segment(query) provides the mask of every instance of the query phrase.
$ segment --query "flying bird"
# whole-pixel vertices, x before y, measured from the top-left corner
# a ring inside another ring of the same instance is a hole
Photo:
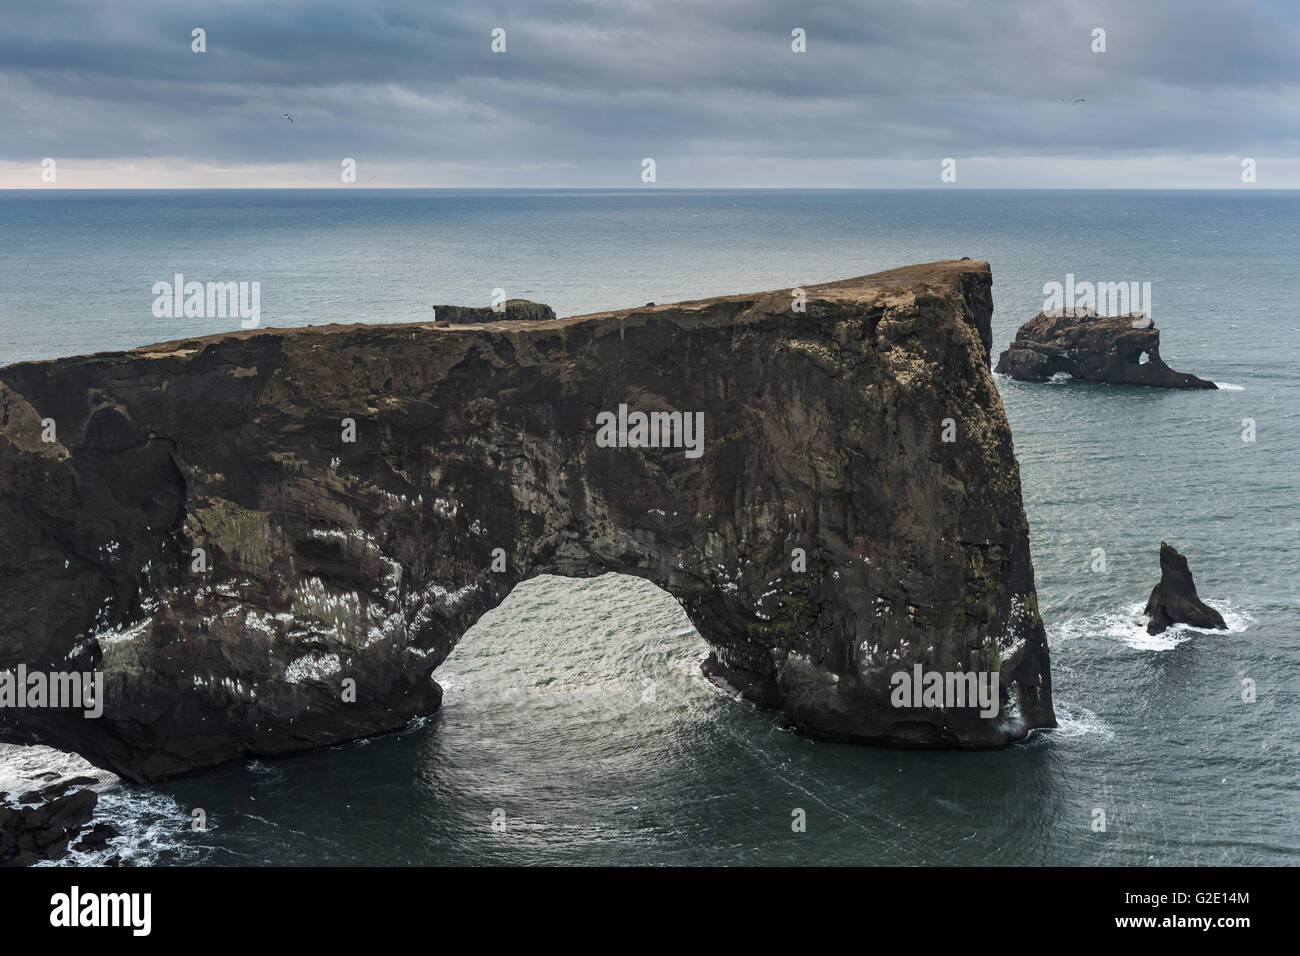
[[[282,114],[290,123],[294,122],[292,117],[287,113]]]
[[[1083,98],[1078,99],[1071,100],[1067,99],[1062,99],[1061,102],[1071,102],[1074,106],[1087,100]]]

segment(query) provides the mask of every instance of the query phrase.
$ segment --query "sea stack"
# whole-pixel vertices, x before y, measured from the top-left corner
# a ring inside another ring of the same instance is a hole
[[[436,669],[475,622],[523,581],[544,573],[581,577],[616,572],[648,579],[677,599],[710,649],[707,674],[813,737],[907,748],[994,749],[1055,723],[1048,647],[1036,597],[1028,529],[1010,428],[989,367],[992,274],[985,261],[944,261],[809,287],[796,312],[788,288],[543,321],[262,328],[0,369],[0,669],[103,672],[103,716],[89,720],[78,710],[0,708],[0,739],[53,744],[134,781],[156,780],[244,757],[290,754],[399,728],[440,706]],[[996,708],[892,702],[894,680],[917,671],[976,676],[998,690]],[[627,442],[602,443],[600,422],[626,408]]]
[[[1199,599],[1186,557],[1162,540],[1160,548],[1161,579],[1151,593],[1145,612],[1150,618],[1147,629],[1150,634],[1159,634],[1172,625],[1181,623],[1199,628],[1227,630],[1227,626],[1220,614]]]
[[[1066,308],[1041,312],[1018,330],[1015,340],[1000,356],[995,371],[1021,381],[1044,382],[1061,373],[1090,382],[1190,389],[1216,389],[1213,382],[1173,370],[1159,356],[1160,333],[1151,318],[1141,313],[1101,317],[1094,309]]]

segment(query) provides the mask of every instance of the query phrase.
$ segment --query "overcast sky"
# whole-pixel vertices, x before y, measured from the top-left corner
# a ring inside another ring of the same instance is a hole
[[[779,2],[775,0],[231,0],[197,3],[180,0],[6,0],[0,16],[0,186],[24,188],[128,186],[341,186],[341,160],[355,158],[358,186],[627,187],[939,187],[942,159],[956,159],[957,187],[1122,187],[1300,188],[1300,4],[1294,0],[1119,0]],[[41,187],[41,161],[57,162],[56,185]],[[1241,184],[1242,159],[1256,160],[1257,184]],[[642,159],[656,162],[656,183],[641,183]],[[806,53],[791,51],[793,29],[806,30]],[[191,51],[196,27],[206,30],[206,53]],[[505,29],[505,53],[491,51],[493,29]],[[1092,52],[1096,28],[1105,29],[1106,53]]]

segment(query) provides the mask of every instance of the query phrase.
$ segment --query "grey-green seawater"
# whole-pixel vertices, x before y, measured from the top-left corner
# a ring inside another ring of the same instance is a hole
[[[475,627],[436,674],[446,689],[445,708],[403,732],[291,759],[237,764],[147,790],[104,780],[100,814],[126,833],[113,850],[132,863],[435,863],[1294,864],[1300,856],[1300,650],[1297,569],[1300,321],[1292,288],[1300,244],[1300,195],[1245,190],[1220,193],[1066,192],[473,192],[0,193],[0,363],[127,346],[230,328],[218,320],[154,319],[150,285],[179,271],[194,279],[261,280],[264,325],[421,319],[432,302],[486,303],[493,287],[552,304],[560,314],[833,280],[909,263],[967,255],[993,264],[995,353],[1043,304],[1044,282],[1150,280],[1167,362],[1232,388],[1200,393],[998,379],[1015,437],[1062,727],[993,753],[904,752],[807,741],[711,686],[697,668],[707,649],[671,597],[634,578],[532,579]],[[1158,576],[1157,549],[1163,538],[1187,554],[1202,597],[1225,613],[1231,631],[1145,634],[1139,612]],[[0,746],[0,791],[49,769],[73,773],[78,762],[46,751]],[[206,811],[207,832],[190,829],[193,809]],[[806,811],[807,832],[791,832],[794,810]],[[1243,419],[1255,420],[1256,441],[1242,442]],[[1100,547],[1107,570],[1092,570]]]

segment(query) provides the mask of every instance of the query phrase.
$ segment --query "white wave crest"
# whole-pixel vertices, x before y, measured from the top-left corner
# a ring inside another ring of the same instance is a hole
[[[1099,717],[1092,711],[1082,707],[1078,707],[1057,701],[1055,705],[1058,727],[1050,732],[1054,738],[1070,739],[1093,735],[1103,740],[1113,739],[1115,735],[1113,730]]]
[[[1197,634],[1217,635],[1242,633],[1256,620],[1246,611],[1234,608],[1229,603],[1213,600],[1205,600],[1206,604],[1215,609],[1223,616],[1228,631],[1198,628],[1182,624],[1173,625],[1160,634],[1152,635],[1146,632],[1147,617],[1144,613],[1145,603],[1128,604],[1118,612],[1104,612],[1048,625],[1049,642],[1062,642],[1084,637],[1099,637],[1118,641],[1135,650],[1163,651],[1171,650]]]
[[[202,850],[193,840],[190,814],[168,795],[124,784],[113,774],[92,765],[78,755],[39,745],[29,746],[0,744],[0,790],[9,792],[9,803],[16,804],[19,795],[77,777],[92,777],[95,782],[85,786],[99,793],[99,801],[83,834],[96,824],[107,823],[119,831],[120,836],[110,839],[106,848],[92,851],[71,850],[58,861],[39,861],[35,866],[100,866],[116,855],[129,865],[149,865],[165,857],[168,863],[197,862]]]

